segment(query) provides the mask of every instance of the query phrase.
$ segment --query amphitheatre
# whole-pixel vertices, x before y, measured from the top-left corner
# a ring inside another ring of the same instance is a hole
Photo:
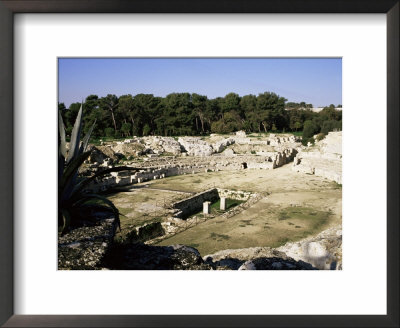
[[[105,194],[120,211],[120,230],[112,220],[107,220],[95,230],[99,243],[95,237],[85,238],[89,228],[83,228],[59,238],[59,269],[207,269],[215,270],[278,269],[342,269],[342,132],[331,132],[322,139],[314,136],[315,144],[302,145],[301,138],[292,134],[253,133],[247,135],[243,130],[229,135],[212,134],[200,137],[163,137],[159,136],[135,137],[119,141],[103,141],[90,145],[92,153],[83,166],[87,174],[118,166],[135,168],[112,173],[100,180],[96,180],[87,187],[88,192]]]

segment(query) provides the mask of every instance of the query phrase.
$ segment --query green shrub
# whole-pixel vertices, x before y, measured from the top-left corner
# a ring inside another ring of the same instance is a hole
[[[114,129],[109,127],[107,129],[106,127],[104,131],[106,136],[109,137],[113,137],[114,135]]]
[[[313,137],[309,137],[311,138],[304,138],[302,139],[302,143],[305,147],[308,143],[309,141],[313,146],[315,143],[315,141]]]
[[[321,132],[327,135],[329,131],[330,132],[332,131],[339,130],[339,132],[342,128],[342,121],[330,120],[328,121],[324,121],[322,125]]]
[[[319,133],[316,137],[316,141],[319,141],[325,138],[325,134],[323,133]]]
[[[131,134],[132,124],[130,123],[123,123],[121,128],[121,132],[126,136],[129,136]]]
[[[149,135],[151,130],[149,125],[147,124],[146,123],[143,129],[143,136],[147,136]]]
[[[308,120],[304,122],[303,135],[303,139],[306,138],[310,138],[314,135],[319,132],[319,128],[317,124],[313,121]]]

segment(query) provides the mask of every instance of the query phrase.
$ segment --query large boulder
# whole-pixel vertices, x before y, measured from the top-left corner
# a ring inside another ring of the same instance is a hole
[[[234,153],[233,149],[229,148],[227,149],[226,149],[222,152],[222,156],[223,155],[227,157],[231,157],[235,156],[235,151]]]
[[[142,154],[145,149],[145,145],[141,143],[135,142],[137,143],[121,143],[113,144],[112,149],[117,155],[128,157],[131,156],[138,156]]]
[[[216,153],[219,153],[223,151],[226,147],[234,143],[235,143],[235,139],[231,138],[226,138],[221,140],[220,140],[216,142],[212,145],[212,147]]]
[[[212,146],[205,141],[198,137],[181,137],[177,140],[182,147],[187,153],[188,155],[193,156],[209,156],[213,153],[213,149]]]
[[[178,141],[171,137],[161,137],[159,143],[161,147],[162,147],[164,152],[173,154],[174,155],[179,155],[181,152],[181,146]]]
[[[107,268],[119,270],[211,270],[213,267],[205,263],[196,249],[183,245],[161,246],[152,246],[139,243],[134,244],[129,244],[115,245],[114,247],[108,255],[104,263]]]
[[[96,146],[90,145],[87,150],[92,150],[92,151],[88,159],[89,163],[103,163],[105,160],[110,159],[112,163],[113,162],[118,160],[117,156],[110,146]]]
[[[213,254],[204,256],[203,259],[206,263],[214,267],[222,266],[234,270],[309,270],[316,269],[311,265],[302,261],[297,261],[280,251],[267,247],[252,247],[254,248],[234,249],[223,250]]]

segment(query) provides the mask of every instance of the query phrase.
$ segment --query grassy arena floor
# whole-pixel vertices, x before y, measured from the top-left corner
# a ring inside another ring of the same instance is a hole
[[[111,199],[116,202],[117,207],[133,222],[138,222],[143,219],[143,210],[147,209],[156,213],[167,194],[169,202],[188,197],[183,194],[168,192],[164,190],[177,190],[189,192],[197,192],[214,187],[255,192],[262,194],[263,198],[251,207],[228,219],[223,219],[216,217],[160,242],[158,245],[187,244],[197,248],[203,256],[220,250],[227,249],[263,246],[277,247],[287,242],[301,239],[307,236],[316,234],[332,225],[341,223],[342,191],[341,186],[317,176],[298,173],[291,170],[292,163],[274,170],[258,170],[224,171],[184,175],[146,182],[149,188],[162,189],[156,190],[137,189],[134,194],[128,195],[121,193],[113,195]]]

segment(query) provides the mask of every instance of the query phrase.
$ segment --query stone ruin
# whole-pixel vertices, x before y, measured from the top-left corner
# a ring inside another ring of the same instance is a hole
[[[176,140],[171,137],[162,137],[156,136],[127,139],[122,142],[105,143],[101,146],[93,146],[93,153],[86,164],[89,169],[94,171],[113,166],[120,158],[125,158],[124,165],[142,168],[139,172],[123,171],[110,175],[102,180],[95,181],[87,188],[94,192],[103,191],[116,187],[145,182],[151,180],[164,178],[169,176],[226,170],[259,169],[275,169],[294,160],[300,145],[300,139],[292,135],[283,135],[277,136],[272,134],[265,138],[247,137],[244,131],[240,131],[233,135],[229,136],[211,135],[209,139],[204,140],[200,137],[181,137]],[[240,146],[242,153],[236,153],[231,146]],[[258,151],[253,150],[254,146]]]
[[[253,205],[263,197],[259,194],[246,191],[241,191],[216,188],[211,188],[169,205],[169,209],[170,215],[161,224],[164,230],[164,234],[156,240],[150,242],[150,243],[157,242],[163,239],[180,232],[182,229],[186,229],[189,225],[192,227],[208,219],[216,217],[210,213],[210,205],[220,199],[220,208],[223,212],[218,214],[218,217],[222,219],[227,219],[239,213]],[[233,199],[242,201],[242,203],[228,210],[226,208],[226,199]],[[192,215],[201,212],[203,213],[200,215]]]
[[[246,136],[245,131],[240,131],[233,135],[226,136],[213,134],[208,137],[180,137],[176,139],[172,137],[151,136],[147,137],[136,137],[122,141],[114,142],[102,142],[100,146],[95,147],[96,151],[104,153],[103,158],[97,156],[90,159],[90,163],[98,162],[101,165],[104,158],[110,158],[114,160],[118,157],[135,157],[144,156],[153,157],[170,155],[181,156],[208,156],[222,152],[230,146],[234,144],[243,145],[253,145],[277,147],[276,151],[280,151],[286,148],[295,148],[299,146],[301,139],[292,135],[278,135],[271,134],[267,137]]]
[[[341,161],[342,157],[341,142],[342,132],[330,132],[322,141],[316,141],[314,145],[306,147],[301,145],[298,138],[294,136],[277,136],[272,134],[263,140],[246,137],[242,131],[234,136],[216,138],[216,134],[211,136],[218,141],[212,142],[207,142],[198,137],[183,137],[176,140],[171,137],[148,137],[133,139],[128,139],[116,145],[106,145],[94,148],[94,153],[89,160],[96,161],[88,166],[91,170],[95,170],[112,166],[118,157],[125,156],[131,156],[132,152],[121,154],[112,150],[121,151],[121,146],[135,145],[132,149],[141,149],[147,154],[123,164],[137,168],[144,168],[137,172],[125,171],[114,173],[105,178],[93,182],[88,189],[94,192],[103,191],[116,187],[125,186],[176,175],[201,173],[228,170],[259,169],[275,169],[293,161],[293,170],[298,172],[318,175],[341,184],[342,177]],[[233,145],[256,145],[261,149],[266,148],[256,152],[236,154],[230,146]],[[158,156],[160,154],[165,154],[168,149],[168,155]],[[139,142],[143,147],[138,147]]]
[[[293,170],[299,172],[310,174],[314,174],[328,179],[342,185],[342,132],[329,132],[327,136],[320,141],[316,141],[314,146],[303,147],[297,154],[294,160]],[[313,139],[317,139],[316,135]]]

